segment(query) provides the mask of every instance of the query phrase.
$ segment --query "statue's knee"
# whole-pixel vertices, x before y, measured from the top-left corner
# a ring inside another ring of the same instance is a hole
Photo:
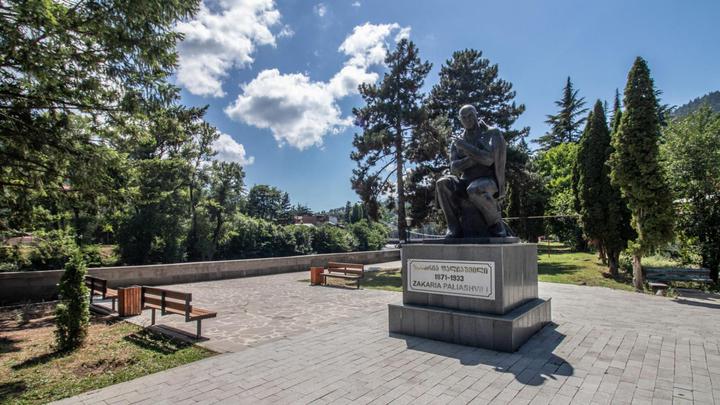
[[[469,185],[466,190],[468,195],[481,195],[485,192],[484,191],[482,188],[475,185]]]

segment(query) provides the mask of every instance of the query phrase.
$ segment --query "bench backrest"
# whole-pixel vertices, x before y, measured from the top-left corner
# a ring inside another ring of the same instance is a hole
[[[348,273],[353,274],[358,274],[362,275],[364,272],[364,265],[360,264],[346,263],[332,262],[328,262],[327,266],[328,272],[342,272],[348,274]]]
[[[683,281],[706,281],[710,280],[710,273],[709,269],[703,268],[645,268],[647,278],[650,280]]]
[[[187,320],[190,316],[192,309],[191,300],[192,302],[192,294],[153,287],[143,286],[142,289],[141,302],[142,308],[149,304],[160,309],[163,315],[167,312],[180,313],[184,314]]]
[[[90,290],[90,295],[92,296],[96,295],[96,292],[104,298],[105,298],[107,287],[107,281],[108,280],[90,276],[85,276],[85,284]]]

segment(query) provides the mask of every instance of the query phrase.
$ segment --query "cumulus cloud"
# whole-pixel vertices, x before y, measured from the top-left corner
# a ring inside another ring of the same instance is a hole
[[[361,7],[361,5],[360,1],[354,1],[351,5],[354,7]]]
[[[254,156],[247,156],[244,146],[236,141],[229,135],[221,133],[219,137],[212,145],[212,147],[217,153],[214,159],[220,161],[236,162],[244,166],[250,165],[254,163]]]
[[[242,93],[235,102],[225,109],[227,115],[259,128],[270,128],[277,142],[281,144],[287,143],[301,150],[313,145],[320,145],[325,134],[338,132],[349,123],[347,119],[343,119],[333,96],[326,88],[325,83],[311,81],[305,74],[281,74],[276,68],[263,71],[249,83],[242,86]]]
[[[320,3],[314,6],[314,11],[319,17],[323,17],[326,15],[327,11],[327,7],[324,3]]]
[[[287,144],[302,150],[312,146],[321,146],[325,135],[341,132],[353,121],[348,117],[342,117],[337,101],[346,96],[357,94],[359,85],[363,83],[371,83],[378,80],[379,74],[368,69],[373,66],[382,65],[387,49],[386,41],[390,38],[396,39],[403,31],[410,32],[396,24],[386,24],[376,25],[367,23],[354,28],[353,32],[343,41],[338,50],[348,57],[342,68],[328,81],[313,81],[304,73],[283,74],[278,69],[271,69],[260,72],[255,79],[241,86],[241,93],[233,103],[226,107],[225,112],[231,118],[259,128],[270,129],[274,137],[280,145]]]
[[[184,40],[178,44],[179,64],[177,75],[177,81],[193,94],[205,96],[222,97],[225,93],[222,87],[222,81],[228,74],[229,70],[235,67],[245,67],[253,62],[253,54],[257,46],[267,45],[276,46],[275,37],[270,28],[280,23],[280,14],[272,0],[204,0],[194,20],[179,23],[176,29],[184,35]],[[287,25],[278,36],[290,36],[292,31]]]

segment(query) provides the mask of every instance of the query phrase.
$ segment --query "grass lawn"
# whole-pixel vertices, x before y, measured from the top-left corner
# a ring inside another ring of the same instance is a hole
[[[85,345],[72,353],[64,354],[55,352],[53,348],[54,338],[53,305],[40,304],[12,310],[0,310],[0,404],[39,404],[72,396],[87,391],[122,382],[208,357],[215,353],[193,345],[173,340],[142,329],[135,325],[121,321],[115,322],[99,317],[93,317]]]
[[[634,291],[632,284],[632,276],[621,271],[619,279],[612,278],[607,272],[607,267],[600,263],[596,254],[581,252],[572,252],[567,248],[559,244],[546,244],[538,245],[538,281],[580,285],[599,286],[630,291]]]

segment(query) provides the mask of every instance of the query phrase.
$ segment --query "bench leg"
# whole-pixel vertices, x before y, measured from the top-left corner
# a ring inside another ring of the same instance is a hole
[[[151,320],[151,325],[154,325],[156,320],[156,316],[155,318],[156,313],[154,312],[156,311],[153,307],[152,311]]]
[[[196,339],[200,339],[201,335],[201,319],[197,320],[197,324]]]
[[[112,311],[115,312],[116,308],[116,299],[115,298],[111,299],[111,301]]]

